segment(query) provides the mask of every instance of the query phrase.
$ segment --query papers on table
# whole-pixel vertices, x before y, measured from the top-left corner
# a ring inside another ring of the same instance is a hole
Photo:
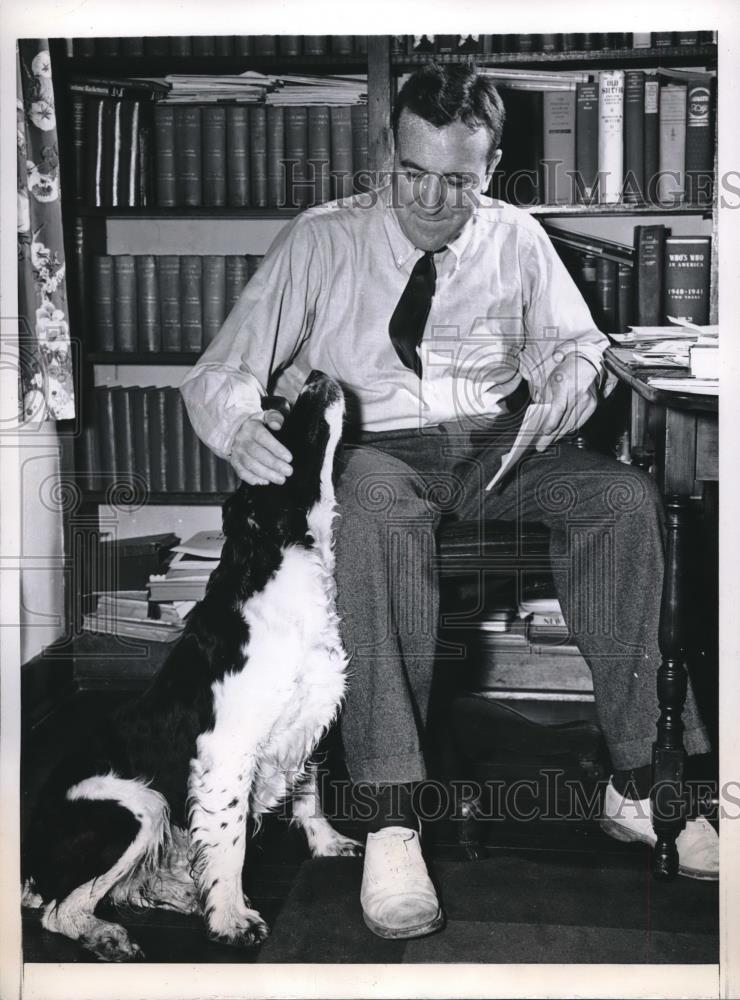
[[[700,395],[718,395],[719,379],[702,379],[690,377],[666,377],[654,376],[647,379],[648,385],[656,389]]]
[[[541,403],[539,404],[530,404],[527,409],[517,437],[511,450],[502,457],[500,468],[488,484],[485,490],[490,491],[501,479],[519,460],[530,447],[535,445],[540,437],[550,408],[548,404]]]

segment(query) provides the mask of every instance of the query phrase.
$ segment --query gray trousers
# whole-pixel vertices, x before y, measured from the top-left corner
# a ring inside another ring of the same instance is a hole
[[[656,676],[660,661],[657,637],[663,573],[664,526],[662,500],[652,477],[613,459],[559,442],[540,454],[532,450],[500,487],[487,494],[484,487],[499,467],[501,455],[510,449],[518,421],[500,418],[484,427],[452,423],[417,431],[398,431],[362,435],[357,445],[344,447],[337,490],[339,516],[336,527],[336,574],[342,638],[351,657],[346,701],[340,719],[347,764],[353,782],[418,782],[426,777],[422,743],[434,665],[439,602],[435,563],[435,534],[442,517],[537,521],[549,526],[551,560],[559,601],[577,643],[592,672],[597,714],[615,769],[638,767],[650,763],[658,715]],[[687,753],[705,753],[710,746],[690,686],[683,716]]]

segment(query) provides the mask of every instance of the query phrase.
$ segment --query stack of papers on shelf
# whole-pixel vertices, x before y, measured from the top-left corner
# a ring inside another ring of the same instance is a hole
[[[282,75],[278,81],[278,88],[266,94],[265,103],[269,105],[284,106],[296,105],[300,106],[319,105],[349,105],[367,103],[367,78],[363,76],[338,76],[330,77],[312,76]]]
[[[84,615],[82,625],[84,631],[134,637],[167,642],[173,641],[183,632],[185,615],[194,607],[193,602],[151,603],[146,591],[96,591],[97,603],[95,610]]]
[[[170,90],[164,99],[164,103],[205,103],[222,101],[255,103],[263,100],[266,93],[278,85],[278,78],[253,71],[248,71],[237,75],[200,75],[172,74],[163,78],[163,82],[170,85]]]
[[[150,598],[154,601],[199,601],[204,597],[208,581],[213,570],[218,566],[225,536],[221,532],[204,530],[197,533],[189,539],[174,548],[175,555],[166,573],[151,575],[148,582]]]

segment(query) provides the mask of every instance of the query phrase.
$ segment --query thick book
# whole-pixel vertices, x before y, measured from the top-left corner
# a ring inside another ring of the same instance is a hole
[[[84,489],[95,490],[106,488],[100,476],[102,468],[98,443],[98,429],[95,424],[91,422],[83,426],[79,444],[80,450],[78,454],[79,467],[84,477],[82,485]]]
[[[352,35],[331,35],[331,51],[333,55],[340,56],[352,56],[354,53],[354,40]]]
[[[116,161],[116,113],[119,102],[113,99],[101,98],[102,110],[99,137],[99,145],[100,155],[96,180],[96,186],[99,200],[95,203],[110,208],[114,203]]]
[[[690,77],[687,83],[687,101],[685,163],[685,199],[688,203],[707,206],[712,203],[714,147],[714,94],[715,78],[704,76],[699,77]]]
[[[190,57],[192,54],[192,38],[189,36],[169,36],[169,42],[170,54],[175,57]]]
[[[133,466],[136,472],[144,478],[148,490],[152,490],[152,455],[150,445],[149,411],[150,393],[150,387],[135,386],[130,389],[130,403],[133,434]]]
[[[115,322],[113,257],[109,255],[93,255],[92,260],[93,308],[92,313],[92,336],[91,341],[94,350],[106,352],[115,350]]]
[[[181,327],[179,257],[175,255],[162,255],[157,257],[158,284],[160,307],[162,342],[161,347],[164,352],[182,350]]]
[[[113,412],[112,390],[110,386],[98,386],[95,390],[95,423],[97,434],[97,448],[100,461],[100,470],[107,475],[102,479],[107,486],[111,481],[110,477],[116,469],[116,455],[115,422]]]
[[[579,260],[578,264],[579,268],[576,283],[593,317],[597,317],[598,309],[597,272],[597,257],[591,254],[582,253],[578,255]]]
[[[175,174],[175,131],[174,122],[175,108],[170,105],[160,103],[154,107],[154,136],[155,188],[157,205],[163,207],[171,207],[177,205],[177,198]]]
[[[284,111],[285,129],[286,199],[288,207],[304,208],[310,204],[311,193],[307,171],[308,145],[308,108],[300,106],[287,106]]]
[[[646,198],[649,203],[654,204],[658,201],[657,187],[659,175],[659,112],[660,84],[655,74],[646,74],[644,92],[644,112],[643,135],[644,150],[643,161],[643,173]]]
[[[617,303],[615,332],[625,333],[633,323],[634,283],[634,267],[620,262],[617,266]]]
[[[186,488],[185,461],[185,421],[184,406],[179,388],[169,387],[162,390],[164,395],[165,425],[167,442],[166,459],[167,491],[173,493],[184,492]]]
[[[217,35],[215,38],[215,53],[216,57],[225,58],[232,57],[235,53],[234,37],[229,35]]]
[[[250,105],[249,110],[250,177],[250,206],[258,208],[268,207],[267,187],[267,129],[266,108],[261,105]]]
[[[217,461],[217,470],[218,492],[228,494],[234,491],[238,484],[236,474],[228,461],[220,458]]]
[[[118,179],[118,205],[124,207],[133,207],[140,204],[139,193],[140,180],[139,176],[140,166],[140,147],[142,112],[141,102],[124,100],[121,104],[121,162]]]
[[[368,109],[366,105],[352,105],[350,110],[352,123],[352,149],[354,182],[353,187],[355,192],[366,191],[372,186],[369,171],[369,145],[368,122]]]
[[[598,84],[594,82],[584,82],[576,84],[576,202],[589,204],[596,199],[598,191],[598,142],[599,120],[599,101]]]
[[[615,332],[617,325],[617,272],[618,266],[616,262],[603,258],[598,258],[596,265],[596,278],[597,308],[598,314],[595,318],[599,329],[605,332]]]
[[[225,258],[225,312],[227,316],[238,300],[248,280],[248,263],[246,255],[230,255]]]
[[[201,488],[204,493],[216,493],[219,491],[218,482],[218,458],[215,454],[205,443],[201,441],[199,446],[201,455],[200,459],[201,463]]]
[[[175,136],[175,170],[176,204],[182,206],[197,207],[202,205],[202,185],[203,175],[201,107],[196,105],[182,105],[175,108],[174,130]]]
[[[353,192],[352,122],[350,106],[331,106],[330,113],[332,198],[337,199],[350,196]]]
[[[235,36],[234,40],[235,48],[235,55],[241,57],[249,57],[254,55],[254,36]]]
[[[135,258],[127,253],[113,256],[115,331],[115,351],[136,352],[138,344],[137,317],[138,310],[136,281]]]
[[[73,172],[72,183],[72,197],[75,202],[84,202],[87,195],[86,170],[86,145],[89,140],[86,131],[86,108],[87,98],[82,94],[76,93],[70,95],[70,131]]]
[[[620,200],[623,181],[624,83],[624,70],[607,70],[599,73],[599,147],[598,152],[599,174],[599,202],[606,204],[616,204]]]
[[[501,93],[506,113],[501,145],[505,151],[501,161],[500,170],[494,177],[493,188],[494,196],[517,205],[528,206],[541,203],[543,196],[541,181],[541,163],[543,155],[543,93],[538,90],[522,90],[502,88]]]
[[[675,37],[674,32],[670,31],[655,31],[651,33],[651,43],[652,47],[657,49],[666,48],[673,46]]]
[[[645,77],[641,70],[625,70],[624,97],[624,177],[622,198],[625,202],[633,204],[641,203],[644,199],[644,123]]]
[[[178,389],[179,403],[183,425],[184,479],[185,490],[189,492],[200,492],[202,488],[201,454],[200,441],[193,428],[186,410],[183,398]]]
[[[227,204],[232,207],[247,207],[250,203],[250,183],[249,108],[243,104],[235,104],[226,106],[226,174]]]
[[[635,286],[635,298],[634,319],[635,325],[646,326],[657,326],[661,324],[663,297],[663,266],[665,238],[669,231],[664,225],[646,225],[634,227],[634,244],[636,255],[636,263],[634,280]]]
[[[221,255],[205,255],[202,260],[203,272],[203,347],[207,347],[215,337],[223,324],[226,317],[226,276],[225,257]]]
[[[274,207],[280,207],[286,204],[285,170],[284,162],[285,154],[284,109],[280,106],[270,105],[266,110],[267,148],[267,204]]]
[[[277,55],[277,36],[263,34],[261,35],[253,36],[253,55],[260,57],[272,57]]]
[[[192,55],[195,57],[212,57],[216,55],[216,47],[215,36],[209,35],[192,36]]]
[[[121,54],[130,57],[140,57],[144,55],[144,40],[143,36],[129,36],[121,38]]]
[[[668,316],[699,325],[707,325],[709,316],[710,265],[711,237],[676,237],[666,237],[664,249],[663,323],[669,322]]]
[[[179,260],[181,350],[199,353],[203,345],[202,300],[202,274],[201,257],[197,255],[180,255]]]
[[[684,200],[685,176],[686,116],[686,106],[687,90],[686,85],[681,83],[665,83],[660,86],[659,117],[659,175],[657,193],[659,204],[666,206],[676,206]]]
[[[114,426],[116,464],[115,469],[115,480],[122,479],[130,482],[134,471],[133,456],[133,426],[132,421],[130,387],[115,386],[111,388],[112,407]]]
[[[314,105],[309,107],[307,112],[308,150],[307,178],[309,186],[309,204],[320,204],[329,201],[331,197],[330,163],[331,159],[331,129],[329,107],[324,105]]]
[[[227,173],[226,128],[226,108],[218,105],[202,107],[203,181],[202,196],[204,206],[217,207],[226,205]]]
[[[302,36],[298,35],[280,35],[278,38],[278,47],[280,55],[292,58],[302,54]]]
[[[159,294],[155,256],[148,254],[143,254],[135,256],[137,298],[138,302],[138,350],[142,352],[156,352],[161,350],[162,341]]]
[[[569,204],[573,201],[572,180],[575,170],[576,146],[576,91],[572,90],[546,90],[543,95],[543,157],[542,161],[544,196],[546,204]]]
[[[149,57],[158,58],[166,58],[170,53],[168,36],[163,35],[161,36],[148,36],[144,37],[144,54]]]
[[[153,493],[163,493],[168,491],[167,462],[167,456],[169,445],[165,405],[165,389],[157,387],[143,390],[148,394],[150,459],[151,467],[151,489]]]
[[[303,47],[304,55],[311,56],[323,56],[329,54],[328,36],[324,35],[303,35]]]

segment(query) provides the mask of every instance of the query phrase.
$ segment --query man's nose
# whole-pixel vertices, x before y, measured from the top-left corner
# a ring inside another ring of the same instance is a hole
[[[447,187],[446,180],[443,175],[433,172],[427,172],[422,175],[420,180],[419,195],[422,207],[428,210],[437,210],[441,208],[445,201],[447,193]]]

